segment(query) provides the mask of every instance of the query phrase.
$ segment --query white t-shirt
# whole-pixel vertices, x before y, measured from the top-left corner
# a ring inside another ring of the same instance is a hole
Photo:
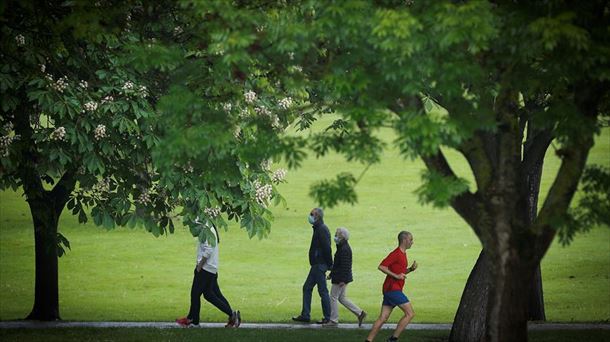
[[[207,242],[202,243],[197,241],[197,265],[205,256],[206,260],[202,268],[206,271],[215,274],[218,272],[219,255],[218,242],[213,246]],[[218,241],[215,228],[211,228],[212,232]]]

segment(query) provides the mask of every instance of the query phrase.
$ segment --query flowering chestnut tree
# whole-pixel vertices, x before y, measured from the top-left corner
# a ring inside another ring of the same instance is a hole
[[[34,305],[28,319],[49,320],[59,319],[57,259],[70,248],[69,240],[58,230],[59,219],[65,207],[83,223],[92,218],[95,224],[110,229],[116,226],[142,226],[156,236],[174,231],[174,220],[179,215],[195,236],[205,241],[210,235],[208,223],[226,227],[226,219],[238,219],[251,236],[262,237],[269,233],[271,216],[268,206],[281,200],[274,186],[285,179],[285,169],[271,170],[270,161],[285,155],[293,167],[303,157],[298,152],[299,139],[280,140],[277,133],[285,127],[299,94],[272,90],[276,87],[259,78],[252,82],[229,76],[240,73],[221,51],[219,31],[227,18],[196,36],[189,32],[189,13],[172,1],[151,3],[98,1],[94,3],[31,3],[14,1],[6,4],[11,10],[2,13],[2,62],[0,76],[2,111],[0,119],[0,184],[2,188],[22,189],[31,211],[34,226],[36,272]]]

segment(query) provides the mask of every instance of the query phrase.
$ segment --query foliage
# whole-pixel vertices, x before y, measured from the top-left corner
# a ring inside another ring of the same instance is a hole
[[[254,24],[246,12],[228,11],[228,4],[218,3],[177,4],[173,2],[144,3],[137,1],[120,3],[99,1],[95,3],[56,3],[39,6],[28,3],[7,4],[3,11],[3,60],[0,77],[2,96],[0,186],[14,188],[43,179],[50,188],[63,177],[72,178],[78,185],[72,192],[66,207],[84,223],[92,216],[94,223],[110,230],[116,226],[143,226],[155,236],[174,231],[175,210],[179,208],[184,221],[202,241],[209,235],[209,230],[196,229],[195,218],[226,228],[225,218],[239,220],[250,235],[262,237],[268,234],[272,217],[267,207],[271,202],[280,203],[281,198],[273,185],[283,181],[285,170],[270,171],[268,161],[284,154],[290,166],[296,167],[304,156],[298,149],[303,143],[296,137],[280,139],[279,134],[290,118],[303,93],[295,84],[300,76],[266,76],[265,64],[255,63],[247,51],[255,36],[238,30]],[[58,235],[59,255],[69,246],[64,235]],[[37,196],[25,185],[26,197]],[[276,86],[277,82],[289,83],[292,87]],[[201,21],[199,15],[209,20]]]

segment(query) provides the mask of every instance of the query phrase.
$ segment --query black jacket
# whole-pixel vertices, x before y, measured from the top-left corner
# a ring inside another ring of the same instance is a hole
[[[321,219],[312,224],[313,232],[311,243],[309,250],[309,259],[310,265],[322,264],[326,264],[329,270],[333,266],[332,255],[330,244],[330,233],[328,228]]]
[[[334,264],[331,273],[331,280],[333,284],[338,284],[342,282],[346,284],[353,281],[352,274],[352,253],[351,248],[346,240],[342,240],[337,246],[337,249],[334,258]]]

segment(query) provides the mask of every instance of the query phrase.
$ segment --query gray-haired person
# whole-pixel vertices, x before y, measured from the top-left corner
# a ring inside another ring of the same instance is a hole
[[[360,327],[367,314],[350,300],[347,297],[347,288],[349,283],[353,281],[352,270],[352,251],[348,242],[350,233],[346,228],[341,227],[336,230],[334,240],[337,246],[335,254],[333,267],[328,277],[332,283],[330,297],[331,312],[330,321],[323,326],[330,327],[337,326],[339,319],[339,312],[338,301],[356,316]]]
[[[301,315],[291,318],[295,321],[308,323],[312,320],[310,316],[312,293],[314,286],[317,286],[320,297],[324,318],[316,323],[323,324],[330,322],[330,300],[326,282],[326,272],[333,267],[332,254],[330,244],[330,233],[328,228],[324,223],[323,218],[324,214],[321,208],[313,208],[308,217],[308,222],[312,225],[313,233],[309,250],[309,257],[310,269],[303,286],[303,303]]]

